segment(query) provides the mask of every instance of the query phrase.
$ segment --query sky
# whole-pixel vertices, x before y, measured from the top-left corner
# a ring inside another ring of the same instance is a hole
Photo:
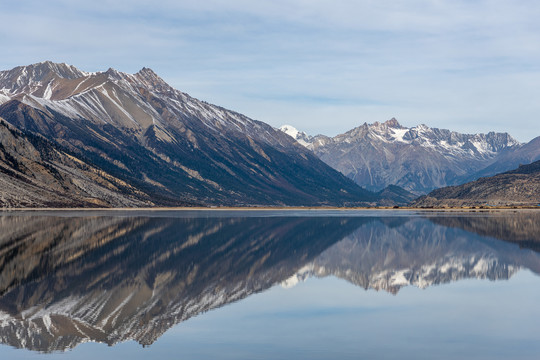
[[[367,122],[384,121],[394,117],[403,125],[409,127],[421,124],[468,133],[496,131],[509,133],[522,143],[540,135],[540,2],[532,0],[355,0],[256,0],[155,1],[0,0],[0,45],[3,50],[0,62],[1,70],[48,60],[67,63],[86,71],[104,71],[111,67],[123,72],[134,73],[144,67],[151,68],[172,86],[195,97],[239,112],[276,127],[289,124],[312,135],[321,134],[334,136]]]

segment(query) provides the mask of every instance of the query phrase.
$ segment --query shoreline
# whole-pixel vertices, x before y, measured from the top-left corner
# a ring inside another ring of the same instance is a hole
[[[406,207],[300,207],[264,207],[259,207],[144,207],[136,208],[132,207],[120,208],[85,208],[81,207],[69,208],[48,207],[38,208],[4,208],[0,209],[0,213],[11,212],[22,212],[27,211],[31,212],[48,211],[60,212],[69,211],[86,211],[90,212],[105,211],[110,211],[114,212],[119,211],[131,212],[144,211],[154,211],[158,212],[167,211],[209,211],[213,212],[228,211],[386,211],[390,210],[395,211],[446,212],[480,212],[503,211],[530,210],[540,210],[540,206],[521,206],[487,207],[438,207],[428,208]]]

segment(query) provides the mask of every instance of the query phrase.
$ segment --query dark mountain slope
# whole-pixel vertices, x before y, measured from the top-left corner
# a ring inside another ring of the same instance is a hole
[[[88,207],[103,206],[107,207],[136,206],[151,205],[150,196],[132,187],[123,181],[104,172],[90,163],[83,157],[78,157],[66,148],[35,135],[17,130],[0,118],[0,186],[2,190],[0,194],[0,207],[30,207],[81,206]]]

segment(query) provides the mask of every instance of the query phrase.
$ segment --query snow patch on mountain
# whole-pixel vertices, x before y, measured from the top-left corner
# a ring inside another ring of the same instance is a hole
[[[313,138],[305,133],[298,130],[294,127],[290,125],[284,125],[279,128],[280,132],[281,131],[295,139],[298,143],[307,148],[310,149],[312,148],[311,143]]]

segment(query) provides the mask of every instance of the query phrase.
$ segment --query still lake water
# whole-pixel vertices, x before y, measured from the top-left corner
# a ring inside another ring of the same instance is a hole
[[[459,213],[391,211],[240,211],[10,212],[0,216],[0,359],[113,359],[130,358],[227,359],[536,359],[540,358],[540,211]]]

